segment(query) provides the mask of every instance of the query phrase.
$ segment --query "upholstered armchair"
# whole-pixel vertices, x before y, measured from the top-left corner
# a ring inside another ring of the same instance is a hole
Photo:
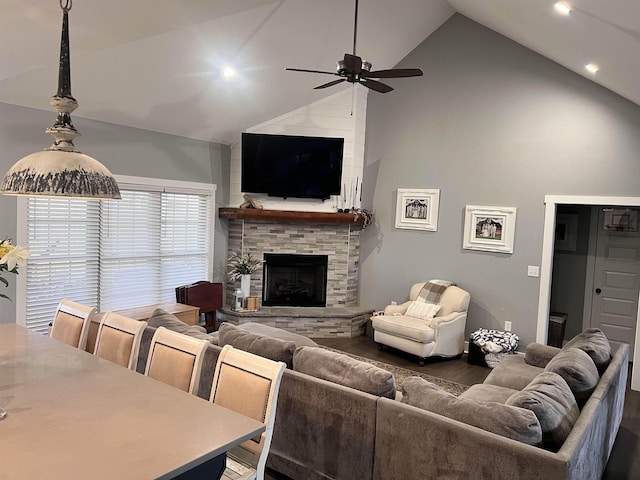
[[[419,299],[426,283],[422,282],[413,285],[410,291],[409,301],[399,305],[390,305],[385,308],[384,315],[372,316],[372,326],[374,330],[374,339],[381,348],[385,345],[410,353],[419,357],[419,365],[423,365],[426,358],[431,356],[454,357],[463,353],[464,347],[466,319],[470,298],[469,293],[456,286],[449,286],[441,293],[434,306]]]

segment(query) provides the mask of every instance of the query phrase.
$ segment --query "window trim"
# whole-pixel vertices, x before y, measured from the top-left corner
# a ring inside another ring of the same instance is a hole
[[[205,183],[145,177],[118,175],[113,175],[121,189],[127,189],[152,191],[168,193],[187,193],[211,196],[211,212],[214,217],[210,223],[210,235],[209,256],[212,267],[214,263],[215,225],[215,216],[216,208],[215,195],[218,185]],[[17,196],[17,205],[16,245],[25,245],[27,240],[27,228],[28,201],[27,196]],[[18,274],[16,278],[16,325],[26,326],[26,294],[27,288],[26,275]],[[207,281],[212,281],[213,268],[209,268]]]

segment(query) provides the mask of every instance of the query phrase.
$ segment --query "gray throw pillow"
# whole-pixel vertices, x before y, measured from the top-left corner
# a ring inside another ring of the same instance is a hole
[[[594,328],[589,328],[571,339],[563,348],[578,348],[584,351],[590,356],[597,368],[601,375],[609,364],[612,357],[611,350],[611,346],[606,336],[600,329]]]
[[[526,409],[494,402],[485,402],[457,397],[441,389],[434,384],[419,377],[407,377],[402,384],[402,402],[499,435],[531,445],[539,445],[542,440],[542,432],[540,424],[535,414],[531,411]]]
[[[148,321],[148,326],[156,328],[162,326],[166,328],[195,338],[207,340],[210,343],[211,338],[206,332],[205,328],[195,325],[189,325],[180,320],[174,315],[165,311],[165,310],[158,308],[153,311],[151,316]]]
[[[276,361],[280,361],[285,362],[288,368],[292,368],[292,359],[295,346],[293,342],[254,334],[237,327],[225,321],[219,328],[218,343],[220,347],[229,344],[233,347]]]
[[[358,360],[345,355],[330,351],[320,347],[301,346],[296,349],[293,358],[294,370],[318,378],[378,396],[394,399],[396,394],[396,388],[395,379],[392,373],[369,363]]]
[[[578,348],[570,347],[572,348],[565,348],[552,359],[549,362],[545,368],[546,372],[554,372],[560,375],[566,382],[573,393],[579,408],[582,408],[593,392],[599,381],[599,375],[595,365],[587,353]]]
[[[553,372],[543,372],[532,380],[526,388],[512,395],[506,400],[505,404],[530,410],[535,414],[539,421],[542,431],[542,447],[556,452],[562,445],[574,426],[580,413],[575,399],[572,392],[564,379],[559,375]]]

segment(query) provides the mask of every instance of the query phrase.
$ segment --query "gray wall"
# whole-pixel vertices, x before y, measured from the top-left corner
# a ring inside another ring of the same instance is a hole
[[[103,163],[113,174],[137,176],[217,184],[216,205],[226,204],[228,200],[228,186],[230,155],[228,146],[79,118],[74,116],[72,121],[82,135],[74,142],[78,149]],[[2,175],[20,158],[51,145],[53,139],[43,132],[55,122],[55,111],[38,110],[0,103],[0,142],[3,154],[0,158],[0,174]],[[16,240],[16,198],[8,196],[0,196],[0,238],[8,237]],[[223,280],[217,271],[224,267],[226,252],[226,226],[220,224],[215,211],[216,229],[215,242],[214,279]],[[0,323],[12,321],[15,317],[15,304],[0,298]],[[12,274],[7,274],[11,284],[9,288],[0,287],[10,298],[15,298],[15,282]],[[49,98],[45,94],[45,105]]]
[[[540,265],[545,194],[604,195],[640,196],[640,107],[457,13],[402,61],[399,66],[423,68],[424,77],[389,81],[397,90],[383,95],[372,92],[368,98],[363,207],[374,210],[376,222],[362,236],[360,305],[380,309],[392,300],[405,301],[411,284],[433,278],[451,279],[470,292],[472,300],[467,323],[467,334],[480,327],[503,329],[505,320],[513,321],[513,331],[520,336],[522,346],[535,340],[539,279],[527,277],[527,265]],[[462,250],[463,212],[466,204],[518,207],[514,254],[509,255]],[[438,232],[430,232],[394,229],[396,188],[441,188]]]

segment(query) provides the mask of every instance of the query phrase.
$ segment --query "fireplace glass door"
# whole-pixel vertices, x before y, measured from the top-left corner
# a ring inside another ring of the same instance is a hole
[[[326,306],[327,273],[328,255],[276,254],[264,253],[264,263],[262,305],[267,306],[283,306],[322,307]]]

